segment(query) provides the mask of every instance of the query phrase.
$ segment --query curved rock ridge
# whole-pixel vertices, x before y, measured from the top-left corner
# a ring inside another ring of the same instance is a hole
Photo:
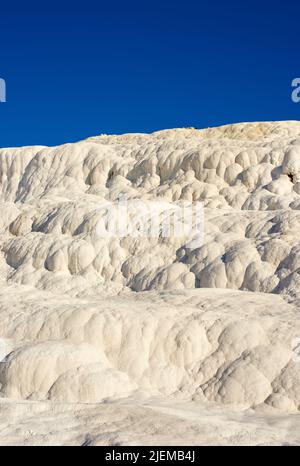
[[[297,303],[288,304],[279,296],[227,290],[216,290],[213,294],[208,290],[139,293],[125,296],[121,295],[104,299],[80,299],[60,297],[10,285],[0,295],[1,303],[2,327],[10,351],[0,369],[0,378],[3,396],[15,399],[46,400],[76,402],[99,402],[106,398],[123,397],[140,390],[152,395],[224,403],[235,403],[246,408],[256,408],[264,404],[288,412],[297,412],[300,405],[300,374],[292,357],[293,348],[291,342],[296,341],[300,331]]]
[[[84,141],[52,148],[2,149],[0,153],[1,211],[1,245],[6,268],[6,280],[24,284],[29,283],[41,289],[55,289],[64,287],[65,292],[77,293],[91,287],[119,289],[127,287],[135,291],[158,289],[206,287],[229,288],[262,292],[297,293],[300,262],[298,248],[300,189],[300,122],[282,122],[275,123],[240,124],[205,130],[186,129],[168,130],[145,135],[101,136]],[[164,238],[100,237],[96,233],[96,226],[102,214],[100,208],[103,203],[116,201],[121,195],[144,202],[199,202],[205,207],[204,218],[205,240],[203,245],[194,249],[186,248],[187,238],[170,237]]]
[[[126,405],[123,411],[132,417],[132,400],[136,400],[138,412],[149,413],[149,437],[153,421],[152,400],[161,417],[161,425],[169,421],[162,406],[167,403],[176,423],[189,424],[187,436],[180,437],[182,442],[198,442],[191,432],[200,432],[189,415],[184,422],[173,405],[186,403],[186,410],[197,409],[236,409],[246,417],[251,412],[257,424],[289,415],[285,432],[262,427],[265,443],[284,443],[290,432],[300,428],[300,327],[299,314],[300,292],[300,121],[244,123],[200,130],[187,128],[159,131],[149,134],[102,135],[75,143],[54,147],[34,147],[0,149],[0,396],[11,413],[10,403],[28,403],[29,409],[37,410],[34,402],[49,402],[54,410],[57,403],[89,403]],[[155,216],[162,206],[203,206],[202,226],[205,232],[200,244],[191,240],[191,233],[148,236],[144,233],[99,235],[99,222],[105,222],[104,206],[118,206],[121,199],[138,206],[130,217],[137,218],[139,211],[156,208]],[[80,435],[81,443],[100,444],[115,441],[94,430],[92,438]],[[244,444],[235,425],[232,437],[217,433],[220,444]],[[138,442],[134,428],[126,441],[120,434],[120,424],[114,423],[124,443]],[[249,427],[239,426],[251,445],[259,443],[256,436],[249,437]],[[8,435],[17,435],[13,428],[0,439],[6,445]],[[161,432],[152,442],[161,442]],[[22,433],[19,442],[28,442]],[[217,438],[207,431],[207,438]]]

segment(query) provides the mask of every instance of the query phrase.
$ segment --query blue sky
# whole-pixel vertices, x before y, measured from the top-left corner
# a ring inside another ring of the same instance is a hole
[[[68,2],[54,0],[50,2],[15,2],[0,5],[0,78],[5,78],[7,85],[7,103],[0,103],[0,147],[38,144],[53,145],[76,140],[102,133],[149,132],[159,129],[187,126],[204,127],[242,121],[300,119],[300,105],[291,101],[291,80],[300,76],[300,45],[299,40],[300,2],[290,1],[197,1],[113,1],[109,3],[100,1]]]

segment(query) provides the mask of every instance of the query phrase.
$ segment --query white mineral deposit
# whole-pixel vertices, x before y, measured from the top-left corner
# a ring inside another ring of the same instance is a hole
[[[148,134],[102,135],[75,143],[52,147],[38,146],[0,149],[0,445],[292,445],[300,442],[300,121],[237,124],[200,130],[188,128],[166,130]],[[192,245],[190,235],[99,234],[98,226],[104,214],[103,205],[116,205],[122,195],[126,202],[139,201],[141,205],[199,203],[203,208],[203,236],[201,244]]]

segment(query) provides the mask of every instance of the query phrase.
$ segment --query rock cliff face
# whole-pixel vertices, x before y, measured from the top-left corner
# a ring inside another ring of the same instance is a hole
[[[57,147],[31,147],[0,149],[0,424],[12,419],[10,426],[0,431],[0,443],[39,444],[69,443],[74,444],[199,443],[244,444],[300,442],[300,239],[300,121],[240,124],[202,130],[180,129],[161,131],[151,134],[105,135]],[[189,234],[125,234],[99,235],[99,222],[105,222],[103,206],[117,206],[121,196],[138,206],[131,217],[152,206],[201,204],[203,208],[204,237],[201,243],[193,243]],[[58,412],[66,421],[68,435],[63,437],[54,419]],[[145,436],[134,426],[141,415]],[[178,433],[172,438],[168,430],[175,427]],[[18,430],[16,424],[32,427]],[[99,424],[99,416],[108,418]],[[203,418],[207,424],[203,432]]]

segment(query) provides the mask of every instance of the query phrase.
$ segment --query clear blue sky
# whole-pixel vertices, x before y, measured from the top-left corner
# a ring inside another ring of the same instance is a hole
[[[49,2],[2,2],[0,10],[0,77],[7,81],[7,103],[0,103],[0,147],[38,144],[53,145],[76,140],[101,133],[150,132],[159,129],[187,126],[204,127],[242,121],[300,119],[300,104],[293,103],[290,96],[292,79],[300,76],[300,2],[286,0],[216,1],[117,1],[107,2],[86,0],[81,2],[53,1]]]

